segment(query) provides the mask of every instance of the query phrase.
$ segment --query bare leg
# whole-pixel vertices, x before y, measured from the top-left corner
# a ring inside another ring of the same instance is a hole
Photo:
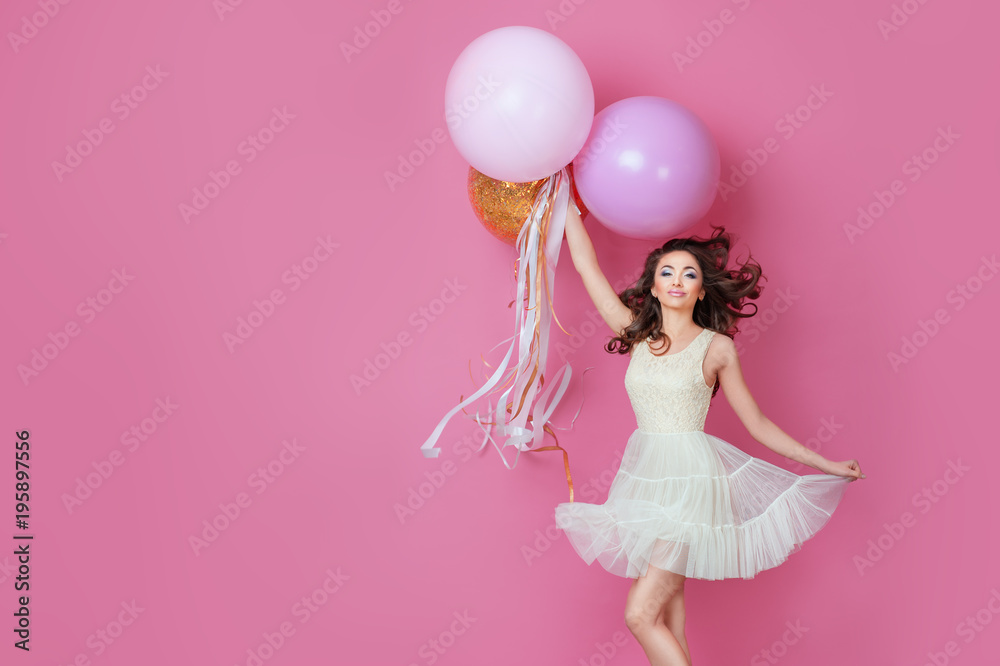
[[[625,619],[626,625],[640,644],[652,666],[690,666],[688,655],[672,632],[661,620],[662,613],[670,601],[683,586],[684,576],[650,566],[646,575],[636,579],[629,591],[626,604]]]
[[[684,651],[690,665],[691,659],[684,630],[685,624],[684,587],[682,582],[681,586],[664,608],[661,618],[661,622],[670,630]]]

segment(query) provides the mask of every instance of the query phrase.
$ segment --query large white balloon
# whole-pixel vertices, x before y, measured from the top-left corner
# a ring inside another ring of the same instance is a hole
[[[595,102],[592,82],[582,61],[567,44],[544,30],[526,26],[506,26],[483,34],[468,45],[455,62],[447,80],[445,98],[447,125],[455,147],[472,167],[494,179],[515,182],[527,182],[550,176],[571,162],[586,142],[593,121]]]

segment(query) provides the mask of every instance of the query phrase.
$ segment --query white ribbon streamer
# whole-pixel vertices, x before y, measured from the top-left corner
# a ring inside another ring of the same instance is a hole
[[[568,170],[564,168],[548,179],[539,190],[530,214],[519,232],[516,243],[519,254],[518,263],[515,332],[505,357],[488,381],[474,393],[454,407],[443,417],[421,449],[425,457],[438,457],[441,448],[433,446],[449,420],[462,408],[473,403],[492,389],[504,375],[516,344],[519,350],[513,385],[504,392],[496,407],[495,419],[485,427],[477,410],[475,420],[485,432],[480,449],[492,440],[508,470],[515,467],[520,452],[538,447],[544,436],[544,428],[565,392],[572,375],[571,366],[567,363],[550,379],[536,404],[535,398],[545,373],[552,315],[546,293],[554,293],[555,275],[563,237],[571,190]],[[507,437],[502,448],[513,445],[517,450],[514,465],[508,465],[501,449],[489,434],[493,424],[497,424],[498,433]],[[546,261],[544,276],[539,275],[538,250],[543,242]],[[506,406],[513,393],[519,404],[511,406],[510,421],[507,420]],[[545,238],[541,237],[541,228],[547,213],[549,217]],[[549,403],[544,404],[558,383],[558,388]],[[531,413],[532,427],[528,427],[528,414]],[[537,325],[537,344],[533,345]],[[493,408],[491,403],[486,413],[490,414]],[[556,382],[561,373],[562,381]]]

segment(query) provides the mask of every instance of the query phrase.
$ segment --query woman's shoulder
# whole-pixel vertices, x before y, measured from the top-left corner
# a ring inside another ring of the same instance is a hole
[[[710,333],[710,338],[707,351],[707,355],[722,364],[723,361],[737,356],[735,344],[732,338],[725,334],[711,329],[707,329]]]

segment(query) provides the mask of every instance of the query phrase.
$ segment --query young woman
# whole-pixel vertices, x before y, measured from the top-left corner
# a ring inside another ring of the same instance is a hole
[[[828,522],[848,483],[864,476],[856,459],[834,463],[791,438],[762,413],[745,384],[733,340],[737,320],[755,315],[741,312],[744,299],[760,297],[761,267],[750,260],[736,270],[726,269],[732,238],[719,227],[710,239],[676,238],[648,254],[642,275],[634,286],[616,294],[599,267],[594,248],[575,206],[570,206],[565,231],[573,261],[593,302],[615,335],[605,347],[608,352],[631,355],[624,382],[637,421],[604,504],[562,503],[555,510],[557,527],[564,530],[575,550],[590,565],[595,559],[612,574],[635,579],[626,599],[625,622],[653,666],[679,666],[692,664],[684,630],[684,583],[686,579],[753,578],[758,572],[778,566]],[[751,437],[775,452],[825,473],[799,476],[750,455],[703,430],[709,404],[720,386]]]

